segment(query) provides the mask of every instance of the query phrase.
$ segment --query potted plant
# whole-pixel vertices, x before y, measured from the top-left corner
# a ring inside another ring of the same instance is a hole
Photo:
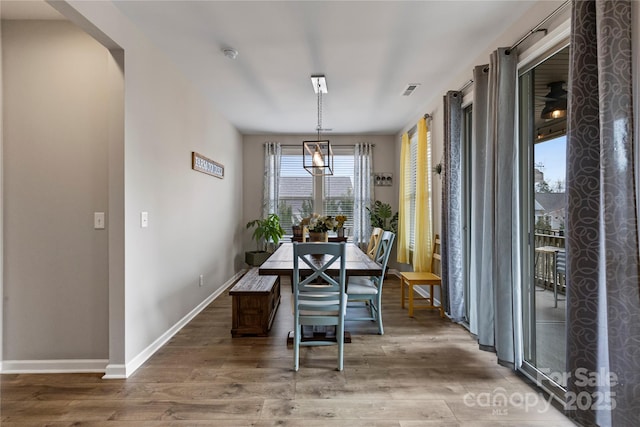
[[[372,208],[366,207],[369,212],[371,227],[379,227],[385,230],[391,231],[397,235],[397,231],[398,213],[393,213],[390,204],[381,202],[376,200]]]
[[[271,213],[266,218],[256,219],[247,223],[246,228],[256,227],[251,237],[257,242],[257,251],[245,251],[245,262],[250,265],[255,266],[261,265],[272,253],[268,251],[269,243],[273,243],[274,246],[277,246],[279,241],[285,233],[280,224],[280,219],[277,214]]]

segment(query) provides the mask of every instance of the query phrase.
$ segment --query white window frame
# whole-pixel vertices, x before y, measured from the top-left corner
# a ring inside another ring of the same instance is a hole
[[[312,180],[312,194],[313,212],[321,215],[325,214],[324,210],[325,200],[325,176],[312,176],[314,177],[309,176]],[[302,168],[303,154],[301,148],[296,146],[290,145],[286,146],[282,145],[282,156],[299,156],[300,166],[300,170],[304,172],[304,174],[309,174]],[[333,145],[334,156],[352,156],[355,163],[355,155],[353,146],[349,145],[343,146],[337,146]],[[353,221],[353,214],[348,215],[348,224],[352,225]],[[351,174],[351,183],[354,184],[354,178]],[[281,177],[283,171],[287,172],[281,166]],[[297,212],[293,212],[293,216],[297,215]],[[277,203],[277,207],[280,203],[280,198]],[[289,232],[285,227],[285,232]],[[280,191],[280,196],[282,196]]]

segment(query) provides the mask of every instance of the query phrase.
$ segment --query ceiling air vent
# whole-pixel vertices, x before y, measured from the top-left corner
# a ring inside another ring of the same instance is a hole
[[[411,84],[408,84],[406,88],[404,90],[402,94],[402,96],[408,96],[412,94],[420,85],[419,83],[415,83]]]

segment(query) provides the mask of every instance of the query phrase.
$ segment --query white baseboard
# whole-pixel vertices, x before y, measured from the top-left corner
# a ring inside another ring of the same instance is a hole
[[[108,363],[108,359],[72,359],[66,360],[63,359],[59,360],[4,360],[2,363],[2,374],[33,374],[56,373],[103,373]]]
[[[210,295],[151,344],[125,365],[121,364],[109,364],[109,360],[105,359],[52,360],[5,360],[0,362],[0,374],[30,374],[53,373],[104,373],[103,379],[123,379],[130,376],[160,348],[214,300],[219,296],[232,284],[247,271],[241,270]]]
[[[126,365],[122,364],[110,364],[106,366],[102,379],[123,379],[127,378]]]
[[[237,273],[224,284],[181,319],[129,362],[127,363],[123,372],[120,364],[114,367],[114,372],[109,374],[109,378],[127,378],[132,374],[143,364],[157,351],[213,301],[244,274],[247,270],[242,270]],[[111,376],[116,374],[120,376]]]

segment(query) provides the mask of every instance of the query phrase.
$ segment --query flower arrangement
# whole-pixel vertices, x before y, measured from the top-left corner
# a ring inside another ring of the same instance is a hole
[[[344,226],[347,219],[347,217],[343,215],[339,215],[335,217],[329,216],[321,216],[317,214],[313,214],[309,219],[308,226],[308,230],[311,232],[327,232],[330,230],[336,231]]]
[[[335,219],[331,216],[321,216],[317,214],[313,214],[310,219],[309,223],[308,228],[310,232],[327,232],[330,230],[334,230],[336,226]]]

